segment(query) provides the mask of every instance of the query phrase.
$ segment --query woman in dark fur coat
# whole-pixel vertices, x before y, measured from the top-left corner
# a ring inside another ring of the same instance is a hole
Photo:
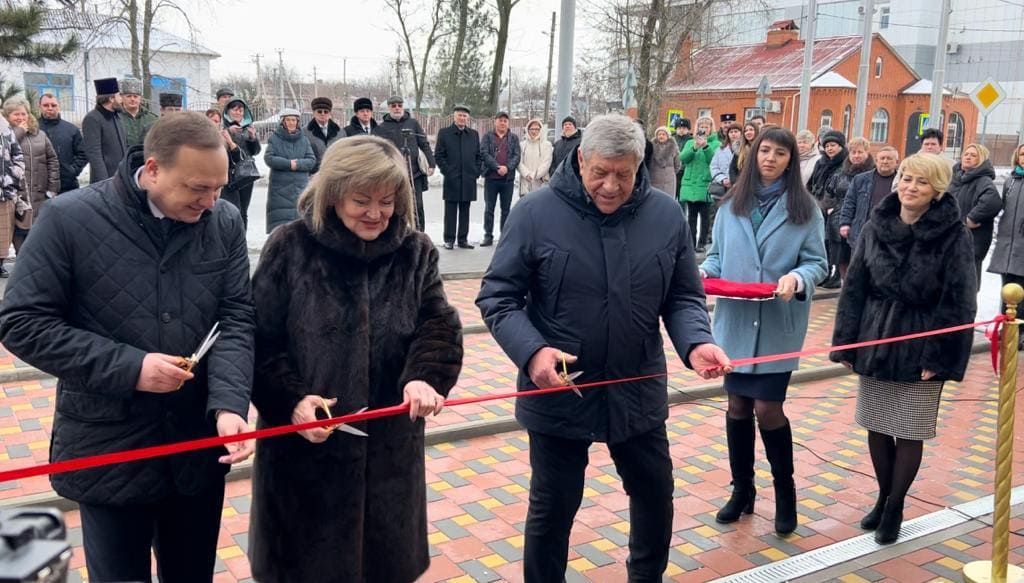
[[[402,157],[391,143],[377,137],[359,136],[340,141],[325,152],[320,169],[299,201],[300,219],[278,228],[269,239],[253,279],[257,310],[256,375],[252,399],[258,410],[260,427],[312,421],[323,402],[335,415],[408,403],[411,413],[357,424],[369,437],[316,429],[259,443],[254,464],[249,556],[254,578],[262,583],[328,582],[408,582],[417,579],[429,566],[425,485],[423,416],[440,411],[458,376],[463,356],[461,325],[456,310],[447,302],[438,268],[438,254],[428,237],[410,228],[411,193]]]
[[[938,155],[921,153],[908,157],[899,168],[901,176],[896,193],[889,195],[874,209],[859,238],[839,301],[832,344],[839,345],[916,333],[971,322],[976,311],[974,252],[970,234],[961,220],[957,200],[946,192],[952,176],[948,162]],[[830,358],[851,368],[861,377],[855,420],[868,430],[869,450],[879,486],[877,504],[861,521],[862,528],[875,531],[875,541],[884,544],[896,542],[902,524],[904,501],[922,460],[923,440],[934,438],[938,408],[944,381],[961,381],[970,355],[973,331],[968,330],[906,342],[832,352]]]

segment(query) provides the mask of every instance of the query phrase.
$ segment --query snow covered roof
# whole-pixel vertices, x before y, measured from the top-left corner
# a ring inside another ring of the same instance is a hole
[[[48,10],[43,25],[42,40],[58,41],[65,39],[72,34],[76,34],[84,47],[89,48],[129,49],[131,45],[131,35],[126,21],[114,16],[91,12],[82,12],[71,9]],[[213,58],[220,57],[218,53],[193,41],[154,27],[150,30],[150,45],[154,51],[205,56]]]

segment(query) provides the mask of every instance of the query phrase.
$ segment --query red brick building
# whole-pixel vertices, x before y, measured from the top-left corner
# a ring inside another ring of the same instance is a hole
[[[921,78],[882,37],[876,34],[872,39],[866,119],[855,120],[857,82],[862,41],[860,36],[837,37],[816,39],[813,52],[808,129],[830,126],[844,132],[848,137],[863,136],[871,140],[875,150],[882,144],[894,145],[903,155],[919,150],[918,134],[930,105],[931,82]],[[771,24],[763,44],[701,48],[677,66],[667,84],[661,106],[662,120],[677,112],[694,121],[702,114],[710,115],[718,124],[721,114],[736,114],[736,120],[748,119],[761,111],[755,108],[756,92],[762,78],[767,77],[771,90],[771,106],[764,114],[768,122],[796,131],[800,104],[800,90],[804,44],[792,19]],[[974,141],[978,115],[977,109],[966,95],[955,96],[947,92],[942,101],[947,152],[957,156],[963,145]]]

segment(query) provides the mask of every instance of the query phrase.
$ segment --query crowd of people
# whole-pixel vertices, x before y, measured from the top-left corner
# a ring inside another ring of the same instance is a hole
[[[50,455],[53,461],[246,431],[250,401],[263,428],[405,404],[409,415],[304,431],[264,441],[52,476],[56,493],[79,502],[89,579],[99,581],[150,580],[151,546],[162,582],[212,581],[227,468],[255,453],[248,555],[257,581],[414,581],[428,566],[423,417],[439,413],[460,375],[463,357],[462,322],[444,292],[437,248],[423,232],[423,192],[436,168],[444,175],[444,247],[469,248],[468,211],[482,176],[486,208],[482,246],[498,243],[475,301],[491,334],[517,368],[519,390],[636,378],[578,394],[568,391],[516,401],[516,417],[529,434],[531,474],[522,568],[526,582],[561,581],[592,443],[606,443],[630,499],[629,579],[659,582],[668,562],[674,512],[663,325],[683,363],[705,379],[722,378],[729,405],[724,422],[733,490],[715,520],[732,523],[755,510],[755,438],[761,435],[775,493],[774,530],[783,537],[798,528],[792,430],[784,406],[796,359],[733,367],[732,360],[801,350],[816,288],[841,286],[832,346],[940,328],[974,320],[980,270],[1001,211],[990,270],[1008,281],[1024,282],[1024,145],[1016,150],[1012,174],[999,194],[987,148],[971,143],[955,163],[942,156],[942,133],[925,131],[921,151],[900,162],[897,149],[831,130],[793,132],[755,118],[744,124],[705,117],[656,128],[650,141],[641,125],[622,115],[598,116],[582,132],[570,116],[552,145],[540,120],[531,120],[521,141],[500,111],[483,137],[470,127],[470,109],[459,104],[433,147],[397,96],[379,121],[369,99],[358,99],[347,127],[332,121],[330,99],[313,99],[313,119],[303,128],[298,110],[283,110],[266,146],[259,144],[248,104],[225,87],[205,115],[180,111],[180,100],[166,99],[159,117],[140,107],[136,85],[99,80],[97,105],[79,131],[61,118],[53,95],[40,96],[41,122],[22,98],[7,100],[0,123],[0,248],[15,244],[19,258],[0,310],[0,340],[10,352],[59,379]],[[856,421],[867,430],[879,494],[860,524],[884,544],[898,540],[905,499],[920,466],[924,441],[934,437],[943,383],[963,379],[973,335],[967,331],[884,347],[834,351],[830,356],[860,376]],[[262,153],[269,169],[268,241],[251,279],[245,236],[255,157]],[[775,285],[770,301],[719,298],[710,318],[703,278]],[[214,326],[220,333],[205,359],[186,359]],[[90,164],[91,184],[79,190],[76,176]]]

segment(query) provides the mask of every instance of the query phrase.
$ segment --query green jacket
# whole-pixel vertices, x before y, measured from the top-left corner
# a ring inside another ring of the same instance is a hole
[[[679,159],[685,167],[685,172],[682,179],[679,194],[679,201],[696,202],[706,202],[710,200],[708,193],[708,186],[712,178],[709,167],[715,153],[719,148],[717,133],[712,133],[708,138],[706,147],[702,149],[696,149],[696,139],[690,140],[680,152]]]
[[[142,145],[146,130],[158,121],[159,117],[155,114],[144,108],[140,108],[138,115],[133,117],[126,111],[121,112],[122,123],[126,133],[126,141],[129,148],[134,145]]]

